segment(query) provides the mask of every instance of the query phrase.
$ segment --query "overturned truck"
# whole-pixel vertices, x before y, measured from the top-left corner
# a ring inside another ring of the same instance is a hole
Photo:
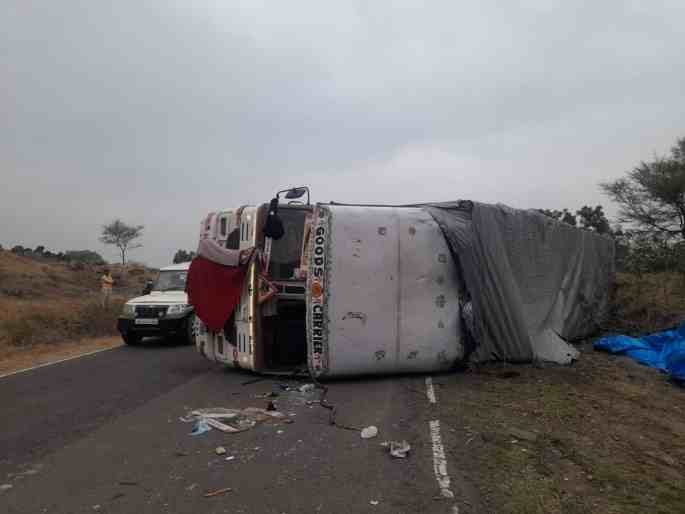
[[[317,377],[438,371],[451,369],[457,363],[496,360],[523,362],[538,360],[568,364],[578,353],[568,342],[594,333],[608,309],[614,262],[614,247],[612,239],[564,224],[536,212],[466,201],[398,206],[298,202],[308,188],[282,191],[290,202],[281,204],[279,194],[269,203],[210,213],[202,222],[198,255],[191,265],[188,278],[188,294],[197,316],[196,346],[209,360],[262,373],[308,372]]]

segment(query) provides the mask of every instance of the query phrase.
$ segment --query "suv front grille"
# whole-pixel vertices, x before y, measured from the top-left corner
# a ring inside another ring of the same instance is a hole
[[[136,318],[144,318],[148,319],[153,318],[159,318],[164,317],[169,306],[149,306],[139,305],[135,307]]]

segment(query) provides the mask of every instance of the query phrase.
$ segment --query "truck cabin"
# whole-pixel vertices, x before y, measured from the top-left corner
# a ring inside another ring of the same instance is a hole
[[[210,237],[226,248],[236,250],[257,247],[269,257],[266,271],[254,263],[250,267],[241,300],[226,324],[222,333],[210,333],[201,325],[197,342],[198,349],[208,358],[232,366],[263,372],[285,373],[307,367],[306,306],[305,293],[306,287],[307,233],[312,217],[313,206],[291,202],[279,205],[277,218],[282,226],[283,235],[278,239],[267,238],[264,232],[270,210],[270,203],[211,213],[202,223],[201,237]],[[271,286],[259,278],[260,272],[266,275]]]
[[[231,366],[263,373],[284,374],[307,370],[317,377],[445,370],[464,354],[460,335],[459,298],[455,266],[440,227],[424,209],[413,207],[294,203],[285,201],[211,213],[203,222],[200,238],[209,238],[231,250],[259,249],[265,259],[250,264],[240,300],[221,332],[212,332],[200,324],[197,339],[198,350],[208,359]]]

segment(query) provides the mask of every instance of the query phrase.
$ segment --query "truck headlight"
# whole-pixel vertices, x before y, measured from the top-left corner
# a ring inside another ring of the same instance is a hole
[[[187,304],[175,304],[170,306],[169,306],[167,310],[167,315],[183,314],[184,313],[188,311],[191,307]]]
[[[122,316],[125,317],[134,317],[135,315],[135,306],[131,304],[126,303],[123,307],[122,312]]]

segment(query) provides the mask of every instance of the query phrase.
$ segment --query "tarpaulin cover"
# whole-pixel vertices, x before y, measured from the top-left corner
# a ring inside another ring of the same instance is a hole
[[[248,263],[241,266],[226,266],[213,262],[199,255],[191,263],[188,273],[186,288],[190,304],[194,307],[196,314],[209,330],[216,332],[222,330],[239,301],[248,267]]]
[[[584,337],[594,332],[608,308],[614,268],[614,242],[609,238],[556,221],[536,211],[515,209],[500,205],[491,205],[465,201],[424,205],[442,229],[461,275],[464,302],[469,301],[473,310],[473,337],[475,345],[470,356],[471,361],[500,360],[519,362],[539,360],[567,363],[577,357],[577,351],[564,341]]]
[[[685,322],[675,329],[659,332],[638,338],[621,335],[604,337],[594,343],[594,348],[612,353],[626,355],[643,364],[660,370],[667,373],[677,380],[685,381]]]

